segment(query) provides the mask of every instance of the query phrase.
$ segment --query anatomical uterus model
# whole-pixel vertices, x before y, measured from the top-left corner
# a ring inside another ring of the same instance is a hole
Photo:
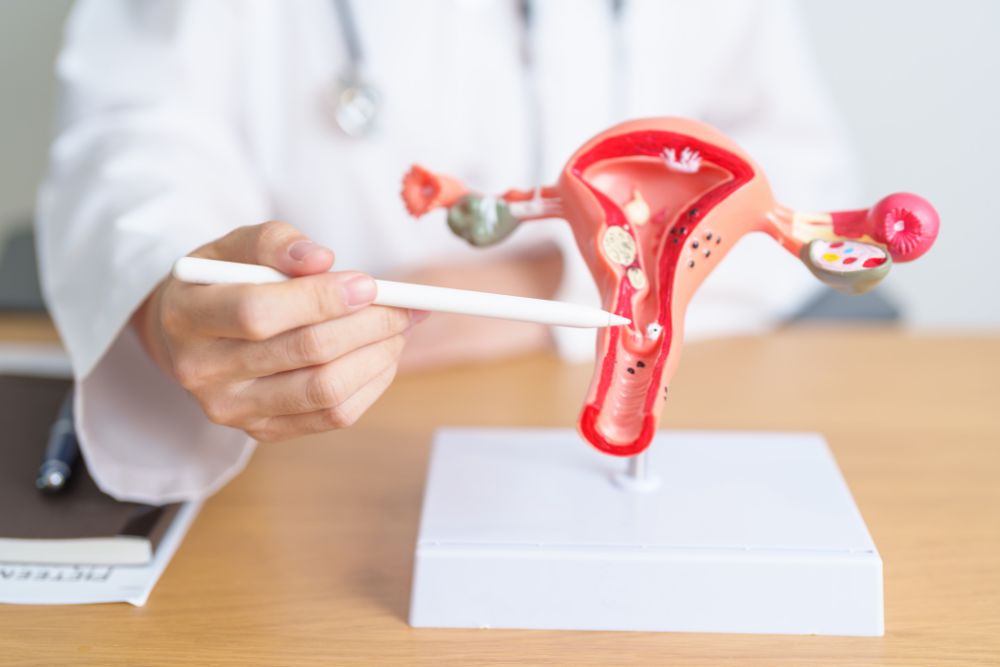
[[[604,308],[631,320],[629,325],[600,329],[594,374],[578,424],[583,437],[601,451],[624,457],[645,451],[655,433],[670,381],[679,362],[686,308],[695,291],[741,237],[753,231],[766,232],[823,281],[841,291],[857,294],[869,290],[888,273],[892,263],[914,260],[928,250],[938,233],[938,214],[927,201],[913,194],[890,194],[869,209],[829,213],[801,213],[776,203],[763,171],[735,143],[710,126],[681,118],[655,118],[624,122],[589,140],[569,159],[556,185],[529,191],[511,190],[497,198],[472,193],[457,180],[415,166],[404,178],[403,197],[409,211],[416,217],[438,207],[448,208],[448,224],[454,232],[477,247],[499,242],[524,221],[556,217],[566,219],[602,296]]]

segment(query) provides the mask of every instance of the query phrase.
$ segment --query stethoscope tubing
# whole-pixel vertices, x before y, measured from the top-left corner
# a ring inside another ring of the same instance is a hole
[[[369,80],[365,72],[365,53],[361,36],[350,0],[333,0],[337,22],[348,60],[347,68],[335,80],[333,94],[333,114],[335,122],[344,134],[357,138],[369,135],[376,127],[382,104],[382,95],[378,87]],[[543,141],[541,97],[535,66],[535,0],[518,0],[518,12],[521,23],[521,54],[526,92],[532,126],[529,131],[529,140],[532,147],[532,176],[537,184],[542,182],[543,159],[542,152]],[[612,96],[620,107],[624,106],[624,37],[620,26],[625,0],[611,0],[611,10],[615,28],[613,38],[614,63]],[[615,108],[613,114],[620,117],[623,108]]]

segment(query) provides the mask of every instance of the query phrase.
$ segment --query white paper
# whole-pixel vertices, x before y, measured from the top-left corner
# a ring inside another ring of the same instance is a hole
[[[83,604],[117,602],[127,602],[136,606],[143,606],[161,575],[170,561],[202,505],[199,501],[184,503],[179,509],[171,525],[163,536],[151,562],[140,566],[78,565],[57,565],[22,563],[0,563],[0,603],[21,604]]]

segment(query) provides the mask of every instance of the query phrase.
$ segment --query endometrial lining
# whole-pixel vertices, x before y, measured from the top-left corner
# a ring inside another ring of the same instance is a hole
[[[637,354],[647,353],[655,342],[646,336],[649,326],[654,323],[663,324],[669,317],[669,312],[661,312],[661,291],[670,287],[661,285],[659,273],[664,253],[680,254],[684,242],[676,237],[687,235],[684,211],[705,192],[731,177],[725,170],[704,162],[696,173],[679,173],[668,169],[662,159],[650,156],[631,156],[604,160],[591,166],[585,173],[586,180],[605,195],[621,209],[626,220],[632,217],[624,214],[639,201],[652,212],[646,224],[625,224],[621,230],[613,227],[604,232],[615,245],[608,259],[622,266],[615,268],[620,280],[627,279],[635,289],[631,298],[632,335],[622,336],[623,344]],[[626,231],[635,239],[636,253],[617,252],[623,245],[619,236]],[[635,256],[630,266],[620,261]],[[669,311],[669,303],[664,303],[664,310]]]

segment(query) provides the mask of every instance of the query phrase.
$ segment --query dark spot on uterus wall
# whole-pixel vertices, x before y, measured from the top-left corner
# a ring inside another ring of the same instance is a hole
[[[638,362],[637,360],[636,366],[639,368],[645,368],[646,365],[644,361],[640,360]]]
[[[629,374],[635,374],[635,369],[631,367],[629,367],[626,369]]]

